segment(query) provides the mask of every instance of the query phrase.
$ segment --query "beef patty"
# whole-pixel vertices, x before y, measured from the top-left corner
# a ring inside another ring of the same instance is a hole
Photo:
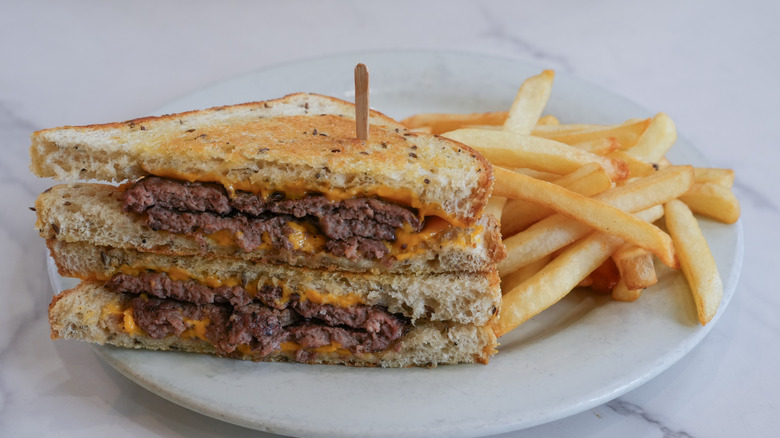
[[[421,231],[423,224],[412,209],[375,198],[354,198],[341,201],[330,201],[322,194],[312,194],[298,199],[287,199],[283,193],[276,192],[265,198],[249,192],[237,191],[231,197],[223,186],[215,183],[190,182],[150,176],[136,182],[123,193],[123,207],[125,211],[146,215],[147,225],[153,229],[182,234],[208,234],[226,230],[236,237],[236,243],[244,251],[251,251],[268,242],[276,248],[293,249],[293,245],[287,237],[294,232],[289,223],[307,223],[316,227],[326,238],[325,249],[335,255],[356,259],[380,259],[390,252],[384,242],[396,240],[396,230],[406,225],[415,231]]]
[[[187,321],[201,321],[207,318],[205,337],[223,354],[233,353],[241,344],[248,345],[257,356],[262,357],[279,350],[284,342],[294,342],[301,348],[296,353],[296,361],[309,362],[314,356],[310,349],[336,344],[355,353],[371,353],[385,350],[406,332],[409,323],[402,316],[391,314],[383,306],[369,305],[342,307],[303,300],[298,294],[292,294],[287,302],[283,301],[281,287],[267,285],[260,287],[253,298],[243,286],[224,286],[212,288],[192,280],[173,280],[166,273],[146,272],[136,276],[118,273],[105,286],[114,292],[140,295],[131,299],[132,313],[136,324],[152,338],[160,339],[170,335],[182,335],[190,326]]]

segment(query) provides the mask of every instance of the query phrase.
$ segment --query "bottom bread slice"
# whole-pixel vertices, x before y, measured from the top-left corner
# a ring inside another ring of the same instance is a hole
[[[497,342],[492,327],[442,322],[418,322],[408,327],[400,338],[383,350],[368,352],[345,348],[338,345],[331,345],[301,350],[285,345],[267,354],[259,355],[246,345],[228,352],[221,350],[203,334],[203,327],[194,326],[181,334],[155,338],[137,327],[132,320],[132,309],[128,310],[129,295],[110,291],[101,283],[84,281],[75,288],[65,291],[54,297],[49,308],[49,317],[53,339],[75,339],[93,343],[114,345],[118,347],[157,350],[170,350],[210,354],[238,359],[261,361],[294,361],[315,364],[338,364],[354,366],[406,367],[466,363],[487,363],[496,350]]]

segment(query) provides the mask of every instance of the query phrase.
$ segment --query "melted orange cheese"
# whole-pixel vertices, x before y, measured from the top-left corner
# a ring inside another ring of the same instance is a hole
[[[236,237],[230,231],[226,230],[222,230],[209,234],[205,236],[218,245],[223,246],[229,246],[235,244]]]
[[[290,288],[284,283],[282,286],[282,296],[277,300],[277,304],[282,305],[286,305],[292,298],[293,293],[299,295],[301,301],[310,301],[316,304],[327,304],[339,307],[347,307],[364,303],[363,299],[358,294],[350,294],[339,295],[327,293],[322,293],[313,289],[297,290]]]
[[[251,345],[245,344],[239,344],[236,348],[236,350],[242,353],[243,355],[248,356],[252,356],[254,355],[250,346]]]
[[[351,355],[351,352],[349,350],[342,347],[341,344],[335,342],[328,345],[309,349],[307,350],[314,352],[318,354],[323,354],[336,353],[342,355]],[[301,345],[295,342],[285,342],[280,345],[281,352],[286,353],[294,353],[304,348]]]
[[[102,309],[103,315],[121,315],[122,320],[121,327],[122,331],[132,336],[142,335],[146,334],[141,328],[136,325],[132,313],[132,308],[121,306],[118,301],[111,302],[113,303],[108,304]]]
[[[190,327],[183,332],[182,331],[181,337],[184,339],[189,339],[197,337],[202,340],[211,342],[205,336],[206,331],[206,327],[210,324],[210,318],[205,318],[201,320],[196,320],[185,318],[184,322]]]
[[[175,281],[188,281],[191,277],[190,273],[186,270],[182,268],[177,267],[173,266],[175,267],[170,267],[167,271],[168,276]]]
[[[120,314],[124,311],[123,307],[119,305],[119,302],[113,302],[103,307],[103,314]]]
[[[422,243],[434,237],[442,231],[449,229],[450,224],[441,218],[435,217],[428,217],[424,227],[420,232],[416,232],[406,229],[399,229],[396,233],[396,240],[392,243],[391,252],[397,260],[404,260],[417,254],[425,250],[420,247]]]
[[[237,277],[231,277],[221,278],[214,275],[210,275],[202,278],[199,278],[196,280],[209,287],[214,288],[223,287],[221,286],[233,287],[241,285],[242,283],[241,279]],[[256,294],[257,289],[256,284],[250,283],[244,286],[244,287],[252,297]]]
[[[300,345],[294,342],[285,342],[280,344],[280,351],[284,353],[289,353],[297,351],[300,349]]]
[[[311,253],[316,253],[324,250],[325,240],[324,236],[312,225],[307,223],[302,224],[290,221],[286,224],[294,231],[287,237],[293,245],[293,249]]]
[[[128,308],[123,311],[123,320],[122,329],[127,333],[132,336],[140,335],[144,335],[145,333],[141,328],[136,325],[132,313],[132,308]]]
[[[248,182],[237,181],[218,173],[202,173],[188,172],[176,169],[166,169],[156,168],[144,170],[158,176],[192,182],[198,181],[205,182],[215,182],[223,185],[231,195],[237,190],[254,193],[266,200],[273,192],[283,192],[290,199],[296,199],[304,197],[311,193],[320,193],[331,201],[341,201],[359,196],[364,197],[376,196],[396,203],[417,209],[420,217],[429,216],[436,216],[458,226],[465,225],[455,217],[450,215],[438,204],[425,203],[421,201],[415,191],[408,188],[395,188],[379,185],[367,188],[338,189],[327,187],[317,187],[313,189],[307,184],[300,182],[287,182],[284,186],[271,189],[256,186]]]
[[[364,303],[363,299],[358,295],[354,294],[337,295],[333,294],[323,294],[318,291],[310,289],[306,289],[301,296],[301,300],[307,300],[317,304],[324,304],[333,305],[339,307],[348,307]]]

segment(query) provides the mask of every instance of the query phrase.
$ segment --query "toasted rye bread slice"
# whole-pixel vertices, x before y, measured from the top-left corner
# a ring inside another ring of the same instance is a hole
[[[141,332],[128,332],[123,329],[123,316],[121,310],[130,297],[123,294],[116,294],[93,282],[83,282],[75,288],[54,296],[49,308],[49,317],[52,339],[76,339],[98,344],[107,344],[127,348],[158,350],[172,350],[196,353],[220,354],[210,342],[195,337],[187,339],[171,336],[156,340]],[[428,322],[413,326],[393,347],[383,352],[368,354],[346,354],[339,351],[317,354],[310,363],[361,366],[404,367],[464,363],[487,363],[491,355],[495,353],[497,344],[495,335],[489,326],[480,327],[475,325],[437,322]],[[294,361],[294,352],[279,352],[264,357],[262,361]],[[252,356],[237,351],[227,356],[239,359],[254,360]]]
[[[336,303],[357,301],[362,304],[384,306],[392,313],[405,315],[413,324],[420,320],[444,321],[466,324],[486,325],[492,322],[498,313],[501,300],[498,275],[495,271],[480,273],[450,273],[423,275],[373,274],[320,270],[223,258],[205,258],[193,256],[172,256],[150,253],[140,253],[134,250],[95,246],[83,243],[68,243],[51,238],[47,243],[60,275],[88,280],[105,281],[120,272],[132,275],[149,270],[174,274],[174,278],[189,279],[208,285],[278,286],[289,292],[308,297],[314,292],[316,298]]]
[[[271,247],[245,252],[234,243],[226,243],[209,237],[168,233],[163,231],[154,231],[146,225],[142,216],[122,211],[121,190],[114,186],[103,184],[78,183],[71,186],[65,185],[55,186],[40,195],[36,202],[37,220],[36,225],[42,237],[49,239],[55,238],[67,242],[83,242],[98,246],[106,246],[172,255],[213,256],[282,263],[313,268],[334,269],[358,272],[430,273],[439,272],[490,272],[505,255],[505,249],[501,241],[499,225],[492,216],[486,215],[472,228],[450,227],[386,260],[364,259],[350,259],[322,251],[315,253]]]
[[[136,179],[151,174],[193,181],[215,181],[230,189],[267,193],[277,191],[297,193],[321,192],[330,197],[342,199],[358,195],[383,197],[418,208],[425,214],[435,214],[463,227],[477,222],[492,190],[493,178],[492,167],[481,155],[463,144],[437,136],[408,132],[400,124],[377,112],[371,112],[371,135],[367,142],[355,138],[354,105],[337,99],[311,94],[298,93],[276,100],[243,104],[108,124],[47,129],[31,134],[31,170],[37,175],[71,182],[92,179],[114,182]]]

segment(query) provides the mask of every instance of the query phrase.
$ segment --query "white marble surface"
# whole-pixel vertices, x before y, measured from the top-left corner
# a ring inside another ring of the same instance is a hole
[[[33,228],[34,214],[28,210],[38,193],[52,183],[34,178],[28,171],[28,134],[44,127],[114,121],[139,116],[195,89],[267,66],[314,56],[354,51],[402,48],[454,49],[522,59],[578,76],[632,99],[651,110],[668,112],[676,122],[680,133],[707,154],[714,165],[736,169],[735,191],[742,202],[745,245],[744,269],[735,297],[712,332],[692,352],[657,378],[609,403],[562,420],[502,436],[512,437],[621,436],[664,437],[772,436],[780,406],[780,326],[775,318],[780,302],[775,281],[780,215],[777,103],[780,99],[780,5],[771,1],[663,1],[659,2],[571,1],[538,2],[360,2],[181,2],[3,2],[0,6],[0,144],[0,197],[7,205],[0,210],[0,276],[4,283],[0,316],[0,436],[257,436],[262,434],[201,416],[144,390],[103,363],[86,344],[50,341],[45,311],[51,296],[40,239]]]

